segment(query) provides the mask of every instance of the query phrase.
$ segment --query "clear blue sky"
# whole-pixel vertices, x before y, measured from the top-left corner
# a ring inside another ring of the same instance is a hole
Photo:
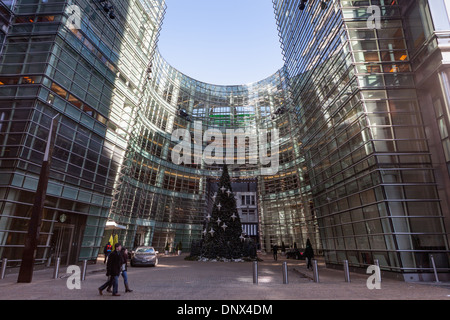
[[[224,85],[234,85],[252,83],[266,78],[274,73],[282,67],[283,62],[274,12],[271,0],[166,0],[167,10],[159,40],[159,49],[163,57],[174,67],[185,74],[197,80],[213,84]]]

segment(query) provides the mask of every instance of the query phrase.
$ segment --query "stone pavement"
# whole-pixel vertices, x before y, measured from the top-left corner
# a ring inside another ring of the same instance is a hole
[[[120,297],[113,297],[105,291],[103,296],[99,295],[97,288],[106,281],[105,266],[101,260],[96,264],[88,266],[86,280],[81,283],[81,289],[70,290],[67,286],[68,275],[65,267],[60,267],[60,277],[52,280],[53,268],[35,271],[32,284],[17,284],[17,274],[8,273],[0,283],[0,300],[138,300],[228,300],[257,301],[282,300],[450,300],[450,283],[406,283],[402,281],[390,279],[383,279],[380,290],[368,290],[366,283],[369,275],[351,273],[351,283],[345,283],[343,271],[325,268],[323,262],[319,265],[320,283],[315,283],[309,278],[313,275],[306,268],[304,261],[284,260],[280,258],[276,263],[269,254],[260,256],[264,261],[258,263],[259,271],[259,285],[253,284],[252,262],[197,262],[183,260],[185,256],[168,256],[160,255],[159,264],[156,268],[150,267],[128,268],[129,283],[134,292],[125,294],[122,277],[119,281],[119,289]],[[282,265],[284,261],[288,263],[289,284],[283,284]]]

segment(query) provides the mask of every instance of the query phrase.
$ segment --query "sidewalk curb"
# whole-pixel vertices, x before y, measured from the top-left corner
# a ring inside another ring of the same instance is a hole
[[[304,277],[309,279],[313,281],[314,280],[313,276],[308,273],[302,271],[296,268],[293,268],[293,271],[299,274]]]
[[[87,273],[95,273],[106,272],[106,269],[98,269],[94,270],[90,270],[90,272],[88,269]]]

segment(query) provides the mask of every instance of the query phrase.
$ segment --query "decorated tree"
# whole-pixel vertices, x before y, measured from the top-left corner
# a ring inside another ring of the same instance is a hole
[[[212,211],[206,218],[205,223],[205,227],[203,233],[202,256],[209,259],[218,259],[222,258],[229,259],[235,259],[242,258],[244,254],[242,227],[236,204],[236,200],[232,191],[230,178],[227,166],[224,164],[222,176],[219,181],[217,193],[214,196],[214,203]]]

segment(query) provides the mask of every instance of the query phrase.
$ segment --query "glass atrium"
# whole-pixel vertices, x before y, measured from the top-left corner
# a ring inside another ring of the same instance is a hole
[[[379,0],[355,1],[346,0],[310,1],[300,11],[301,0],[272,0],[285,61],[284,67],[264,80],[245,85],[225,86],[203,83],[183,74],[167,63],[158,51],[157,42],[166,7],[163,0],[116,0],[111,7],[108,1],[13,0],[0,3],[0,256],[8,258],[10,267],[19,266],[51,117],[62,114],[58,128],[36,261],[43,263],[56,254],[63,257],[66,264],[85,259],[95,260],[113,232],[126,247],[148,244],[161,251],[168,244],[173,248],[179,241],[187,252],[192,242],[201,238],[203,223],[211,205],[222,164],[228,161],[233,185],[243,193],[249,185],[256,194],[254,208],[258,214],[256,238],[262,252],[269,252],[274,244],[303,248],[309,238],[318,254],[323,254],[328,266],[340,266],[346,259],[354,268],[366,268],[377,259],[383,270],[403,274],[406,280],[415,280],[430,271],[429,256],[433,255],[440,269],[449,269],[450,129],[450,87],[446,40],[450,29],[450,6],[442,0],[387,1]],[[380,9],[379,28],[367,25],[373,14],[370,5]],[[80,25],[74,28],[69,22],[73,19],[70,5],[80,9]],[[179,162],[174,156],[182,141],[191,147],[183,150],[183,161]],[[276,171],[258,159],[262,153],[276,164]],[[228,158],[216,150],[232,145]],[[259,137],[264,143],[256,144],[252,137]]]

